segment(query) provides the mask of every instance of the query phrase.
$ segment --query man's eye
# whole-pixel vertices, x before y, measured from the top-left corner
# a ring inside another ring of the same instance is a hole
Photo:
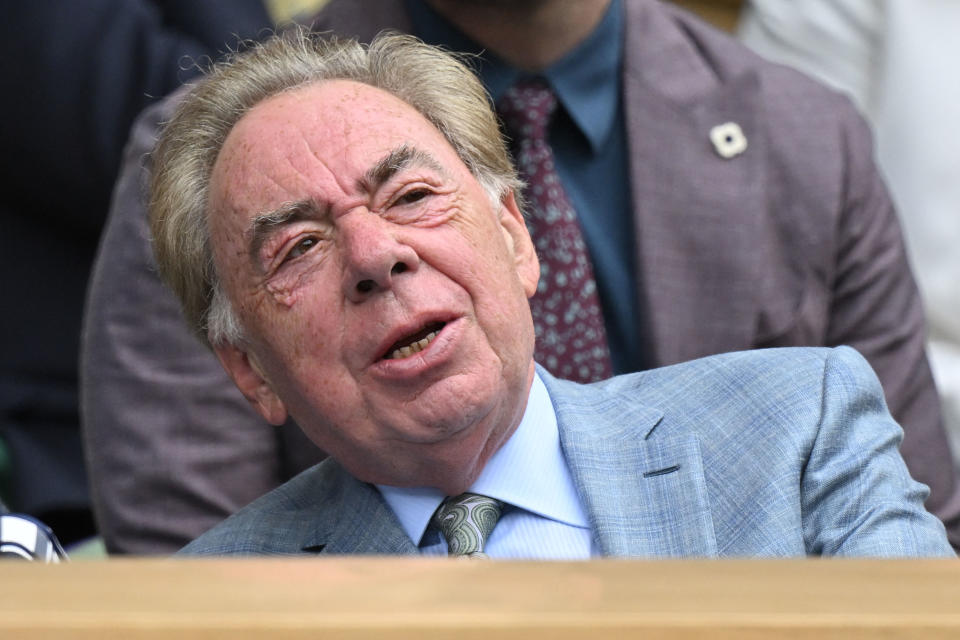
[[[308,252],[311,249],[319,243],[316,237],[305,237],[296,244],[287,254],[284,258],[284,262],[297,258]]]
[[[407,192],[400,196],[396,201],[397,204],[411,204],[423,199],[424,198],[429,195],[429,190],[425,189],[414,189]]]

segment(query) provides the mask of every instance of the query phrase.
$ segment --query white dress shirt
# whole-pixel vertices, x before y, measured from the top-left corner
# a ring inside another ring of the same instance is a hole
[[[583,560],[597,554],[588,519],[579,497],[561,448],[556,417],[549,395],[540,378],[536,374],[522,421],[508,441],[492,456],[469,492],[490,496],[506,503],[503,513],[485,546],[485,551],[491,558]],[[447,553],[446,543],[435,528],[428,529],[432,515],[445,497],[439,490],[431,488],[401,488],[377,485],[409,536],[425,555],[443,555]]]

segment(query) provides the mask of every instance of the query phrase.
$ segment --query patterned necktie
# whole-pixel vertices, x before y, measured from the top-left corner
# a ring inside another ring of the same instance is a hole
[[[433,517],[433,524],[440,530],[448,544],[449,556],[487,557],[483,552],[485,543],[501,515],[503,503],[490,497],[468,493],[464,493],[454,497],[447,498],[438,508]]]
[[[525,191],[529,212],[527,223],[540,260],[541,276],[537,291],[530,302],[536,332],[535,359],[557,376],[581,382],[590,382],[611,377],[612,369],[603,316],[590,259],[575,211],[560,182],[554,163],[553,153],[547,141],[547,126],[557,104],[556,97],[542,79],[520,80],[508,89],[496,106],[512,139],[517,167],[527,186]]]

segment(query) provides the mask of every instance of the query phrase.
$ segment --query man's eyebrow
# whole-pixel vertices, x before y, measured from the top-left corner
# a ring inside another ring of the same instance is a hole
[[[311,199],[295,202],[285,203],[275,210],[256,215],[253,219],[248,230],[250,258],[255,265],[259,264],[259,254],[263,245],[276,229],[306,219],[318,219],[325,215]],[[403,144],[389,153],[374,164],[359,181],[361,189],[374,190],[380,186],[401,170],[414,166],[422,166],[447,175],[441,164],[430,153],[407,144]]]
[[[446,175],[444,168],[432,155],[425,151],[404,143],[382,158],[367,171],[360,182],[360,187],[372,191],[379,187],[400,171],[413,166],[422,166]]]
[[[266,241],[277,229],[293,223],[307,219],[316,219],[322,216],[322,212],[318,211],[315,203],[309,199],[296,202],[285,203],[275,210],[257,215],[252,220],[248,232],[250,238],[249,249],[249,256],[254,265],[259,265],[259,255],[263,245]]]

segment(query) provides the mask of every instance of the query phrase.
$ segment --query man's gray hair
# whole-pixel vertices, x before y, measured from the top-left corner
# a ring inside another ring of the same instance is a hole
[[[368,45],[294,29],[227,58],[215,66],[186,96],[163,131],[153,153],[149,208],[151,231],[160,275],[179,297],[188,322],[201,338],[214,345],[238,342],[243,337],[240,324],[224,292],[213,263],[208,222],[210,177],[216,158],[231,129],[251,108],[269,97],[313,83],[341,79],[356,81],[387,91],[416,109],[444,135],[471,173],[496,203],[511,189],[519,197],[519,182],[486,92],[474,73],[457,57],[407,35],[381,34]]]

